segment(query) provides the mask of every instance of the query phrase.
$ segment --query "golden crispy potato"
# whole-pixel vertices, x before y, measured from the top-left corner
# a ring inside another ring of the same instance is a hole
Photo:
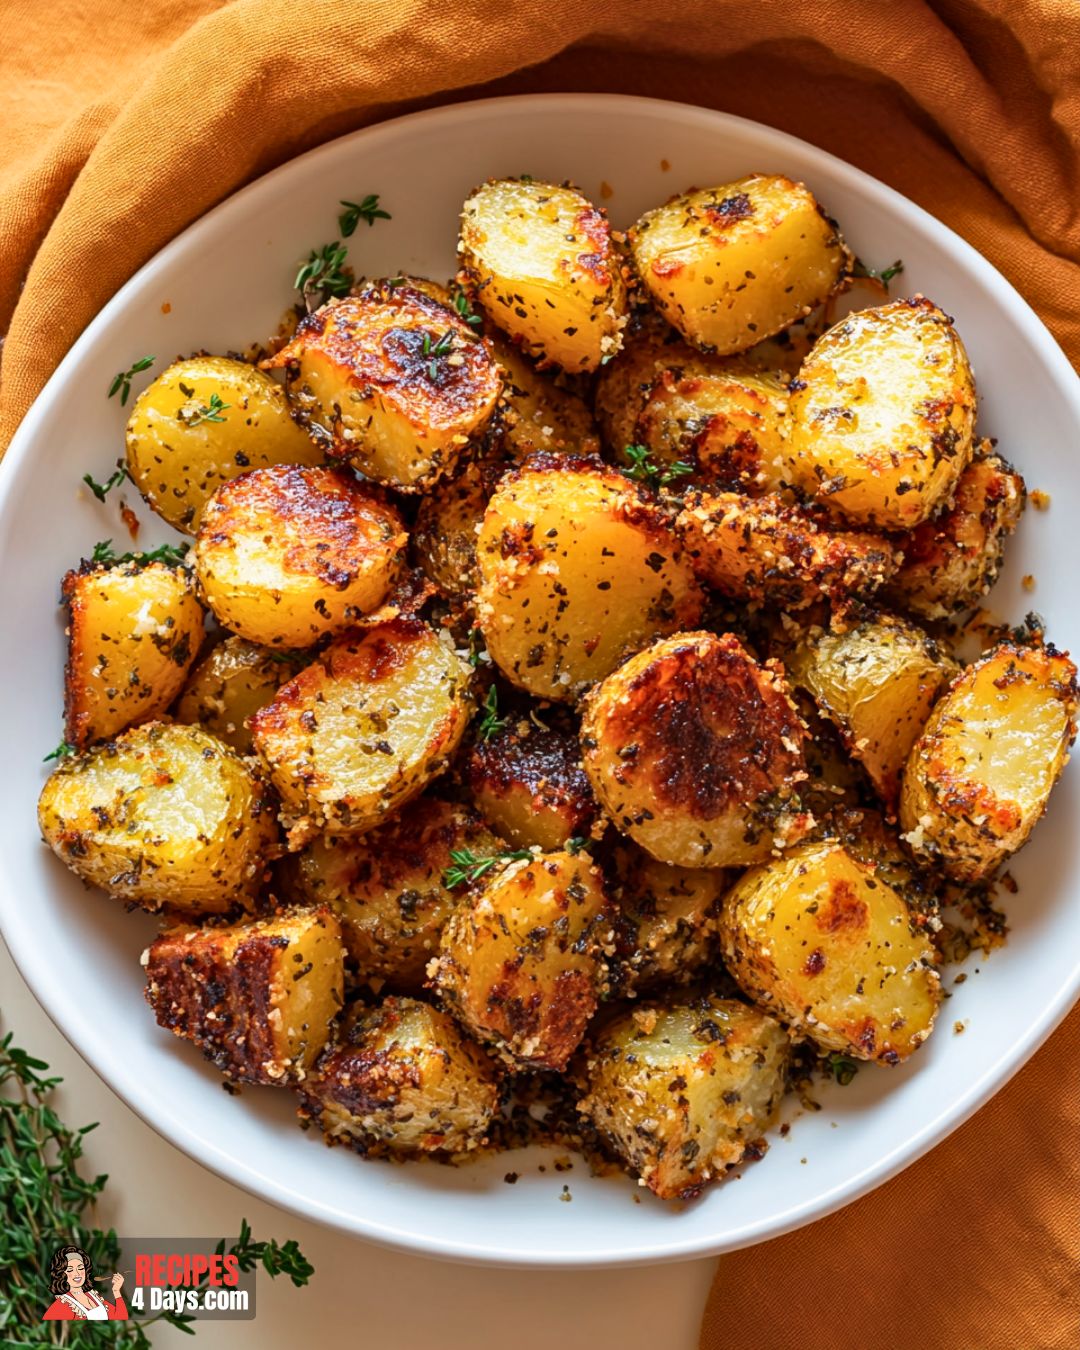
[[[638,419],[654,385],[666,371],[681,372],[701,355],[685,344],[676,332],[651,310],[635,316],[625,333],[619,353],[603,366],[596,377],[593,403],[604,443],[614,455],[621,455],[627,446],[639,441]]]
[[[149,722],[124,733],[114,741],[61,761],[44,785],[37,809],[44,842],[85,882],[151,911],[166,905],[193,916],[225,912],[235,904],[247,904],[264,878],[264,855],[277,838],[266,787],[244,760],[215,738],[198,728]]]
[[[717,957],[720,902],[731,878],[724,870],[677,867],[658,861],[637,846],[623,840],[613,849],[608,874],[614,879],[609,889],[617,907],[615,923],[621,988],[636,992],[660,983],[687,984]]]
[[[741,351],[786,327],[838,290],[853,261],[837,230],[805,186],[778,175],[754,175],[714,188],[690,191],[645,214],[627,233],[635,268],[649,296],[666,319],[694,346],[724,354]]]
[[[790,459],[799,488],[858,524],[909,530],[927,518],[950,496],[970,457],[976,406],[975,383],[964,347],[949,317],[928,300],[918,297],[851,314],[828,330],[813,347],[792,387],[787,426]]]
[[[606,954],[614,941],[600,873],[587,855],[559,852],[514,862],[491,873],[481,888],[466,898],[443,929],[440,956],[429,972],[439,995],[471,1034],[490,1046],[512,1068],[562,1070],[580,1041],[607,982]]]
[[[234,635],[217,644],[192,670],[174,711],[176,720],[186,724],[198,724],[241,754],[251,754],[254,742],[246,722],[259,709],[271,701],[281,685],[294,676],[309,659],[308,653],[277,651],[262,647]]]
[[[137,398],[126,429],[127,466],[130,477],[153,510],[177,530],[194,535],[203,506],[219,485],[251,469],[276,464],[319,464],[324,456],[307,432],[292,419],[283,390],[271,377],[246,362],[222,357],[200,356],[175,362]]]
[[[590,683],[607,675],[626,653],[636,650],[656,636],[696,624],[702,611],[703,595],[671,525],[659,506],[624,477],[595,461],[541,456],[504,478],[490,501],[478,539],[478,557],[481,580],[477,612],[487,649],[496,664],[512,682],[536,696],[566,701],[575,699]]]
[[[343,1003],[343,950],[338,922],[326,909],[283,911],[270,918],[246,920],[230,926],[177,926],[164,931],[144,956],[147,978],[146,996],[160,1025],[197,1045],[218,1070],[234,1081],[267,1085],[303,1080],[324,1045]]]
[[[627,316],[627,300],[620,259],[614,245],[606,215],[573,188],[532,180],[491,180],[474,190],[463,205],[459,251],[464,275],[484,313],[532,358],[555,364],[570,372],[592,371],[618,350]]]
[[[469,807],[425,796],[408,804],[386,824],[358,837],[318,837],[291,859],[292,891],[298,899],[329,906],[339,920],[346,948],[361,978],[379,989],[385,984],[403,992],[423,992],[427,962],[437,953],[440,931],[464,892],[445,883],[453,862],[452,853],[467,850],[476,861],[498,856],[504,845]]]
[[[220,487],[203,511],[194,551],[194,562],[202,594],[220,622],[243,638],[270,647],[303,647],[349,626],[381,604],[398,577],[407,539],[400,513],[348,473],[334,468],[281,465],[253,471]]]
[[[464,733],[471,710],[469,668],[418,618],[398,618],[364,632],[350,631],[338,636],[306,669],[279,690],[276,698],[249,719],[255,745],[280,796],[291,849],[299,848],[322,829],[335,834],[362,834],[417,794],[445,768]]]
[[[204,612],[198,602],[189,571],[159,563],[133,563],[107,567],[86,564],[64,576],[61,593],[68,612],[68,654],[65,675],[66,740],[79,750],[94,741],[108,738],[134,723],[158,717],[176,697],[201,646],[204,632]]]
[[[907,1058],[930,1034],[940,999],[940,978],[935,968],[936,952],[903,897],[889,885],[878,869],[857,860],[839,841],[806,842],[783,857],[747,871],[723,901],[721,938],[725,965],[747,995],[824,1048],[890,1065]]]
[[[331,301],[300,322],[294,340],[263,364],[266,368],[285,367],[291,372],[290,397],[332,455],[348,458],[365,476],[405,492],[424,490],[452,467],[471,437],[483,429],[495,408],[502,382],[490,347],[454,308],[407,284],[376,283],[357,294]]]
[[[1015,530],[1025,505],[1026,489],[1022,477],[990,450],[990,442],[982,441],[979,453],[959,477],[952,502],[942,513],[918,526],[902,539],[903,563],[889,584],[888,595],[910,612],[933,621],[978,604],[997,578],[1007,537]]]
[[[699,577],[709,586],[735,599],[793,611],[826,599],[838,604],[873,593],[895,570],[898,556],[887,539],[871,534],[830,530],[804,509],[786,506],[776,495],[755,499],[736,492],[692,493],[678,519],[678,526]]]
[[[482,1146],[500,1103],[501,1090],[498,1070],[482,1049],[463,1036],[451,1017],[425,1003],[410,998],[389,997],[372,1010],[357,1005],[348,1013],[339,1043],[327,1052],[300,1089],[301,1116],[320,1125],[329,1143],[345,1143],[367,1156],[454,1155]]]
[[[560,727],[537,725],[530,717],[511,718],[505,727],[474,745],[467,761],[466,778],[474,802],[494,829],[513,846],[554,851],[564,847],[571,838],[586,836],[599,811],[582,764],[578,736]]]
[[[723,868],[759,861],[804,836],[812,821],[801,809],[796,790],[806,775],[803,748],[804,732],[776,662],[756,663],[733,635],[691,632],[660,640],[625,663],[587,697],[581,732],[585,768],[599,801],[616,825],[658,860],[683,867]]]
[[[975,883],[991,875],[1002,862],[1021,847],[1044,812],[1051,791],[1063,769],[1076,732],[1077,670],[1071,659],[1050,647],[1022,646],[1008,640],[994,648],[957,678],[935,709],[906,764],[899,817],[909,845],[956,880]]]
[[[900,777],[912,746],[929,718],[935,699],[956,672],[955,664],[923,630],[892,616],[882,615],[841,632],[812,630],[812,635],[796,649],[788,664],[794,680],[813,696],[821,712],[837,727],[850,754],[863,764],[877,792],[892,810],[898,802]]]
[[[497,436],[500,446],[514,459],[521,462],[534,453],[567,451],[579,454],[596,454],[600,448],[596,425],[588,408],[580,396],[560,386],[548,375],[541,372],[510,342],[496,333],[490,340],[504,377],[503,404]]]
[[[585,1060],[576,1077],[586,1094],[577,1106],[607,1139],[626,1166],[662,1199],[691,1199],[745,1157],[761,1158],[765,1147],[762,1135],[775,1119],[784,1090],[790,1046],[787,1034],[773,1018],[736,1000],[705,997],[685,1002],[651,1002],[615,1016],[590,1037]]]
[[[509,464],[501,457],[485,455],[469,460],[463,468],[422,499],[412,534],[415,556],[424,573],[447,596],[455,600],[466,600],[479,585],[479,572],[476,555],[478,531],[492,493]]]

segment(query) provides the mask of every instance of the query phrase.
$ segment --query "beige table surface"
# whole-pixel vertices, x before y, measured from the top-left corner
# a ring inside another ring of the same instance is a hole
[[[37,1003],[0,942],[0,1031],[14,1030],[16,1041],[66,1079],[56,1098],[61,1115],[71,1124],[102,1123],[87,1139],[87,1176],[108,1171],[119,1184],[99,1209],[99,1221],[131,1235],[208,1236],[236,1234],[241,1217],[247,1217],[257,1237],[296,1238],[317,1271],[307,1288],[297,1290],[286,1280],[259,1279],[257,1318],[251,1322],[201,1323],[195,1338],[169,1328],[155,1331],[155,1346],[191,1350],[271,1350],[278,1346],[319,1346],[321,1332],[359,1350],[600,1350],[693,1350],[714,1262],[710,1260],[621,1271],[537,1272],[481,1269],[409,1257],[348,1238],[296,1218],[225,1183],[163,1140],[121,1102],[67,1043]]]

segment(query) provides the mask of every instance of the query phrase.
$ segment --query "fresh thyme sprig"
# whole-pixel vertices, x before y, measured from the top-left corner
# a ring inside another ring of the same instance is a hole
[[[340,297],[349,293],[352,285],[352,276],[344,270],[347,253],[347,247],[339,241],[335,241],[312,251],[308,260],[298,271],[295,282],[295,288],[300,291],[309,310],[316,308],[330,297]],[[321,293],[322,301],[315,300],[316,293]]]
[[[138,359],[127,371],[120,371],[114,378],[108,390],[108,397],[111,398],[119,392],[121,405],[126,405],[131,391],[131,383],[133,376],[148,369],[154,364],[156,357],[151,354]]]
[[[130,563],[148,564],[159,562],[172,566],[178,565],[184,562],[190,547],[187,543],[175,544],[164,544],[151,551],[140,551],[128,552],[118,555],[113,552],[111,539],[95,543],[90,561],[95,564],[112,566]]]
[[[123,461],[118,460],[116,470],[105,483],[98,483],[89,472],[84,475],[82,481],[87,484],[94,496],[101,502],[105,502],[109,492],[130,477],[126,466]]]
[[[450,354],[453,349],[453,340],[454,334],[452,330],[448,330],[433,342],[431,333],[425,333],[422,341],[421,352],[423,356],[433,358],[429,361],[428,370],[428,376],[433,382],[438,374],[437,359]]]
[[[859,1066],[857,1061],[839,1052],[832,1052],[820,1062],[828,1076],[833,1077],[842,1087],[851,1083],[858,1072]]]
[[[904,262],[899,259],[887,267],[879,271],[869,267],[856,257],[853,266],[852,275],[857,278],[866,279],[879,284],[887,294],[889,284],[894,277],[902,273],[904,269]]]
[[[65,740],[61,741],[57,747],[43,758],[42,762],[59,761],[75,753],[75,747]]]
[[[477,737],[481,742],[485,742],[502,731],[507,724],[508,719],[499,716],[498,707],[498,693],[496,687],[492,684],[483,703],[484,715],[477,727]]]
[[[504,849],[490,857],[478,857],[471,849],[450,850],[452,865],[445,870],[443,876],[443,884],[448,889],[454,889],[462,885],[475,883],[500,863],[530,859],[533,853],[526,849]]]
[[[651,459],[648,448],[644,445],[634,444],[625,447],[624,453],[630,461],[630,465],[621,470],[626,477],[657,490],[664,488],[670,483],[693,472],[693,465],[680,460],[667,464],[659,465]]]
[[[480,327],[484,321],[481,316],[472,311],[468,296],[463,290],[457,290],[453,297],[453,307],[458,316],[467,324],[473,327]]]
[[[339,227],[343,237],[350,237],[355,231],[361,219],[365,220],[369,227],[373,226],[376,219],[392,219],[391,214],[379,208],[379,194],[369,194],[359,203],[342,200],[339,204],[347,209],[339,216]]]
[[[186,427],[194,427],[203,422],[224,423],[226,419],[223,414],[232,406],[223,402],[217,392],[213,392],[208,401],[200,402],[189,396],[188,401],[178,410],[177,419]],[[181,389],[186,393],[186,388],[182,384]]]

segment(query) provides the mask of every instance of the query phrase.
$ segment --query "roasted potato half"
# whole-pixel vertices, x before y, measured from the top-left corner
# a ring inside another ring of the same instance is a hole
[[[124,900],[154,911],[164,906],[195,916],[219,913],[249,902],[263,879],[266,852],[276,840],[272,809],[263,783],[246,762],[216,738],[196,727],[147,722],[100,746],[62,761],[46,782],[39,799],[38,818],[44,841],[82,880]]]
[[[567,451],[578,454],[596,454],[600,448],[596,424],[584,400],[577,394],[560,386],[549,374],[543,373],[510,342],[498,334],[490,339],[504,378],[503,400],[497,438],[500,445],[515,461],[522,462],[534,453]]]
[[[505,727],[472,747],[465,772],[473,801],[494,829],[513,846],[553,851],[563,848],[571,838],[586,836],[599,811],[582,763],[578,736],[563,728],[536,724],[530,717],[511,718]]]
[[[590,459],[536,457],[523,468],[504,477],[489,503],[477,541],[481,582],[476,613],[492,660],[513,683],[539,697],[572,702],[594,681],[607,675],[623,656],[659,636],[697,623],[704,597],[668,519],[656,503],[623,476]]]
[[[174,711],[176,721],[201,726],[241,754],[251,754],[254,742],[246,722],[259,709],[272,700],[280,686],[295,675],[310,658],[307,653],[272,650],[231,635],[215,645],[192,670]]]
[[[831,530],[801,508],[787,506],[776,496],[754,498],[735,492],[691,494],[677,523],[698,575],[708,585],[730,597],[758,605],[797,610],[827,599],[837,605],[872,594],[896,570],[898,554],[887,540],[872,534]]]
[[[479,584],[477,557],[477,534],[493,491],[509,465],[502,457],[485,455],[469,460],[460,470],[421,500],[412,535],[414,554],[425,575],[449,598],[460,601],[469,599]]]
[[[755,174],[715,188],[687,191],[644,215],[627,233],[635,268],[651,300],[665,318],[695,347],[723,354],[741,351],[786,327],[833,294],[851,270],[852,258],[836,228],[804,185],[778,175]]]
[[[340,921],[344,942],[361,978],[380,990],[384,983],[401,992],[423,992],[426,966],[438,949],[440,931],[464,892],[447,884],[454,854],[465,850],[477,861],[498,856],[504,845],[469,807],[425,796],[408,804],[386,824],[358,837],[318,837],[290,860],[291,888],[297,899],[328,906]]]
[[[904,774],[899,816],[908,844],[956,880],[972,883],[985,879],[1024,844],[1046,808],[1050,792],[1062,772],[1076,731],[1077,669],[1069,657],[1045,646],[1022,646],[1006,640],[956,678],[913,747]]]
[[[788,664],[794,680],[814,697],[819,709],[838,728],[851,755],[863,764],[876,790],[890,810],[897,806],[901,774],[911,749],[930,716],[934,701],[956,672],[955,664],[925,632],[909,623],[885,614],[840,632],[813,630],[811,636],[795,650]]]
[[[485,427],[498,401],[502,383],[491,348],[453,307],[408,284],[375,283],[357,294],[329,302],[300,322],[294,340],[263,364],[266,368],[285,367],[290,373],[290,398],[332,455],[349,459],[365,476],[405,492],[423,491],[453,466],[471,437]]]
[[[407,537],[400,514],[371,489],[338,468],[282,465],[252,471],[222,486],[204,508],[194,550],[194,562],[201,591],[220,623],[240,636],[268,647],[302,648],[347,627],[382,603],[399,575]]]
[[[126,430],[127,466],[130,477],[153,510],[173,527],[187,534],[195,534],[201,510],[218,486],[250,469],[276,464],[319,464],[325,457],[307,432],[293,420],[282,388],[269,376],[247,362],[223,357],[201,356],[175,362],[136,399]]]
[[[1019,523],[1026,499],[1025,482],[1004,460],[990,451],[989,442],[981,442],[982,451],[959,476],[952,501],[941,514],[922,523],[902,539],[903,561],[887,590],[893,600],[907,610],[928,620],[940,620],[979,603],[997,579],[1006,540]]]
[[[151,945],[144,957],[147,979],[146,996],[160,1025],[197,1045],[222,1073],[237,1082],[271,1085],[302,1080],[324,1046],[343,1004],[343,950],[338,922],[326,909],[286,911],[265,919],[246,920],[230,926],[171,927]]]
[[[61,593],[67,609],[68,654],[65,675],[66,740],[77,749],[113,736],[131,724],[160,716],[176,697],[200,648],[204,632],[204,613],[197,599],[189,571],[159,563],[134,563],[108,567],[86,564],[64,576]]]
[[[804,731],[776,663],[758,664],[731,633],[689,632],[661,640],[629,660],[587,696],[581,731],[584,765],[598,799],[618,829],[660,861],[683,867],[721,868],[752,863],[804,836],[812,821],[800,807],[797,790],[806,773],[803,749]]]
[[[390,996],[375,1008],[355,1007],[348,1015],[339,1043],[327,1052],[301,1087],[301,1116],[320,1125],[329,1143],[344,1143],[369,1156],[455,1155],[483,1146],[501,1099],[500,1074],[486,1053],[463,1035],[450,1016],[421,1001]]]
[[[559,852],[511,863],[495,872],[454,911],[442,934],[440,955],[429,971],[434,987],[467,1030],[513,1068],[561,1071],[578,1045],[607,982],[606,956],[612,949],[613,934],[600,874],[587,855]]]
[[[911,529],[930,517],[951,495],[970,458],[976,406],[975,383],[965,350],[950,318],[929,300],[918,297],[847,315],[817,340],[792,387],[787,426],[790,459],[799,488],[855,523],[891,529]]]
[[[416,795],[445,768],[464,733],[472,707],[469,691],[471,671],[424,621],[412,618],[398,618],[362,633],[354,630],[336,637],[306,669],[279,690],[274,700],[249,719],[254,741],[282,801],[282,821],[288,827],[290,848],[297,849],[322,830],[335,834],[362,834]]]
[[[790,1043],[785,1030],[771,1017],[736,1000],[704,997],[684,1002],[649,1002],[606,1021],[591,1037],[576,1076],[585,1093],[577,1107],[605,1137],[626,1166],[662,1199],[691,1199],[746,1156],[760,1157],[764,1150],[763,1135],[775,1119],[785,1089]]]
[[[618,350],[628,311],[621,264],[606,216],[574,188],[530,180],[490,180],[472,192],[463,206],[459,251],[463,274],[484,313],[532,358],[557,365],[570,372],[589,372]]]
[[[726,967],[748,996],[824,1048],[891,1065],[907,1058],[930,1034],[941,995],[934,950],[905,900],[874,867],[859,861],[837,840],[803,843],[782,857],[746,872],[724,899],[721,923],[721,940]]]

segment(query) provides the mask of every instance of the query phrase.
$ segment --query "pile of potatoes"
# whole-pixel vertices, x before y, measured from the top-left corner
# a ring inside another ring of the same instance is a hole
[[[517,1076],[548,1072],[573,1085],[580,1116],[656,1196],[688,1198],[764,1145],[798,1044],[892,1067],[930,1036],[942,994],[933,934],[941,888],[983,884],[1028,838],[1064,765],[1075,731],[1076,667],[1040,637],[1003,639],[966,666],[950,648],[945,621],[980,603],[1024,506],[1024,481],[977,431],[974,376],[953,321],[925,296],[888,300],[825,325],[805,322],[853,286],[854,257],[804,184],[759,174],[675,197],[620,234],[576,188],[525,179],[483,183],[462,208],[458,275],[449,286],[410,276],[365,280],[301,318],[289,340],[259,364],[205,355],[175,362],[137,397],[127,429],[127,473],[155,512],[192,541],[187,561],[85,562],[62,580],[68,623],[65,757],[44,784],[38,814],[45,842],[85,882],[161,916],[162,932],[145,955],[147,997],[160,1024],[196,1044],[229,1079],[295,1089],[303,1117],[366,1155],[455,1157],[491,1145]]]

